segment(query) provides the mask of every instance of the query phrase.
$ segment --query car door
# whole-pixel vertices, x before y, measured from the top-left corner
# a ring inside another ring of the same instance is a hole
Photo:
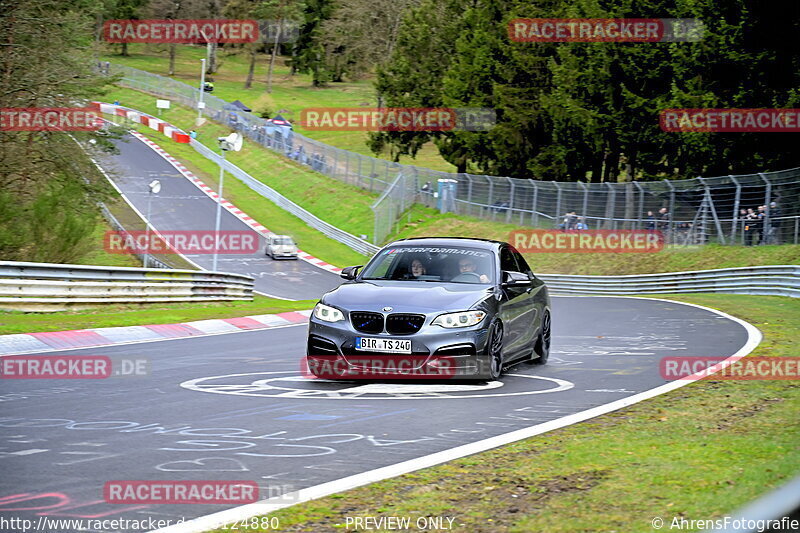
[[[537,334],[539,326],[538,322],[544,311],[547,301],[543,282],[536,278],[523,256],[515,249],[511,247],[511,252],[515,259],[521,272],[527,275],[531,281],[531,285],[526,288],[525,304],[526,308],[526,314],[522,325],[523,331],[521,341],[521,346],[526,347],[531,346]]]
[[[504,353],[506,360],[513,358],[526,348],[524,340],[529,334],[530,315],[531,309],[529,289],[530,285],[518,285],[520,286],[501,287],[502,294],[500,306],[500,315],[505,327],[504,344]],[[519,266],[510,247],[504,245],[500,251],[500,271],[508,271],[519,272]]]

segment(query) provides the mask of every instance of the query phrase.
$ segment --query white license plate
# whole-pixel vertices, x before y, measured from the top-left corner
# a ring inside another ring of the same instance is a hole
[[[411,354],[411,340],[404,340],[379,338],[357,337],[355,346],[356,350],[365,351],[371,351],[389,353],[398,353]]]

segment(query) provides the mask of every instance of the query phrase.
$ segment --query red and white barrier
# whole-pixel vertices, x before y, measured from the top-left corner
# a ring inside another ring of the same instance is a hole
[[[174,141],[180,143],[190,143],[190,136],[186,132],[156,117],[137,111],[120,106],[101,102],[91,102],[88,106],[101,113],[124,117],[130,120],[144,125],[163,133]]]

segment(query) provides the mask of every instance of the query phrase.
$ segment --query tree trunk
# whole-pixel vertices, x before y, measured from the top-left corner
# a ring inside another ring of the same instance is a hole
[[[124,42],[122,43],[121,44],[121,55],[126,57],[129,56],[128,49],[128,43]]]
[[[280,21],[279,21],[274,42],[268,71],[267,82],[267,92],[271,94],[272,88],[272,79],[273,71],[278,49],[278,44],[281,30]]]
[[[169,45],[169,76],[174,76],[175,72],[176,45],[174,42]]]
[[[256,60],[256,49],[254,46],[251,50],[249,68],[247,77],[244,86],[245,89],[249,89],[251,88],[254,76],[254,72]]]

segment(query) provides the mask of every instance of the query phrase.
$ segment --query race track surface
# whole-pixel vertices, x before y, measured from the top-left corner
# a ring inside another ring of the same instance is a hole
[[[226,509],[231,505],[114,505],[103,502],[103,485],[109,480],[252,480],[258,482],[263,499],[545,422],[639,393],[664,384],[657,367],[664,356],[729,356],[748,342],[744,326],[704,309],[658,300],[604,297],[556,297],[553,302],[554,341],[550,363],[542,367],[517,365],[499,382],[467,386],[444,383],[335,383],[303,379],[299,368],[307,327],[301,326],[63,352],[57,354],[100,355],[149,361],[149,375],[91,380],[1,380],[0,454],[3,474],[0,483],[0,517],[48,518],[104,517],[190,519]],[[199,197],[176,183],[168,189],[173,205],[179,194]],[[157,221],[169,222],[169,210],[164,210]]]

